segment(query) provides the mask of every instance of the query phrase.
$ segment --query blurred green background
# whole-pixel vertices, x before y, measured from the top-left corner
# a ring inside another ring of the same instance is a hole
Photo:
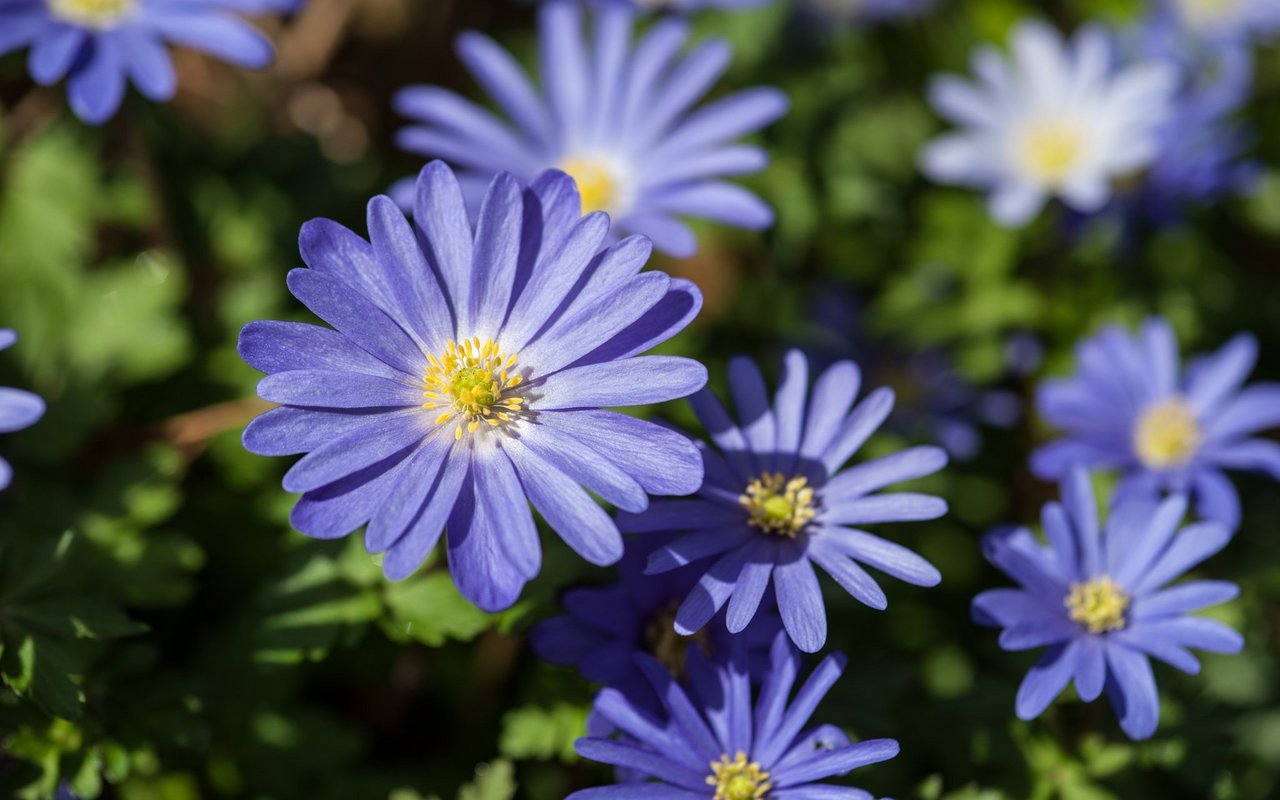
[[[0,324],[20,331],[20,344],[0,356],[0,385],[30,387],[49,400],[49,414],[34,429],[0,440],[18,475],[0,504],[0,797],[48,799],[63,781],[84,799],[185,800],[192,798],[557,800],[576,788],[608,782],[608,771],[573,756],[592,690],[572,670],[539,662],[525,645],[528,625],[552,613],[565,586],[610,580],[547,535],[544,571],[510,612],[489,617],[460,600],[439,564],[398,585],[385,581],[357,538],[321,544],[290,531],[280,479],[288,460],[253,457],[240,448],[239,431],[263,406],[252,397],[257,375],[234,354],[237,331],[253,318],[308,319],[284,288],[302,222],[327,215],[363,233],[363,203],[421,163],[393,148],[390,94],[404,83],[432,82],[472,91],[449,46],[459,28],[485,29],[526,57],[532,52],[532,9],[502,0],[314,0],[297,20],[270,28],[280,47],[276,69],[251,76],[185,53],[179,59],[182,93],[172,105],[154,108],[135,97],[100,131],[76,123],[59,92],[30,86],[20,54],[0,60]],[[1107,321],[1135,322],[1153,311],[1170,317],[1189,349],[1211,349],[1243,329],[1263,342],[1257,378],[1280,379],[1280,171],[1268,166],[1257,195],[1194,214],[1184,225],[1127,239],[1113,223],[1070,234],[1052,213],[1020,233],[995,228],[977,194],[927,185],[914,168],[918,147],[941,127],[922,99],[929,74],[964,68],[974,43],[1000,40],[1020,16],[1046,13],[1067,28],[1093,16],[1123,22],[1143,10],[1140,2],[950,2],[931,15],[894,26],[833,30],[796,21],[785,7],[698,17],[698,31],[732,39],[737,59],[717,91],[770,82],[789,92],[793,112],[763,135],[774,164],[748,182],[779,210],[777,228],[761,235],[701,227],[698,257],[653,266],[697,280],[708,298],[700,320],[664,349],[705,360],[721,385],[728,356],[749,352],[774,373],[786,345],[834,349],[851,337],[873,354],[939,348],[967,380],[1029,396],[1038,377],[1070,370],[1072,342]],[[902,800],[1140,800],[1274,800],[1280,792],[1280,494],[1271,482],[1239,476],[1246,521],[1232,545],[1201,572],[1241,583],[1242,598],[1216,612],[1247,636],[1243,655],[1207,656],[1197,678],[1158,666],[1163,724],[1152,742],[1128,743],[1106,705],[1065,699],[1034,723],[1013,719],[1014,690],[1035,655],[1000,652],[995,634],[969,622],[969,598],[1006,580],[982,562],[977,537],[999,522],[1031,522],[1054,490],[1027,475],[1026,453],[1048,433],[1031,417],[1009,431],[986,430],[980,455],[920,484],[953,506],[944,521],[883,527],[941,567],[944,584],[928,591],[889,581],[890,610],[877,614],[830,590],[831,646],[847,651],[851,666],[817,715],[860,736],[900,739],[900,757],[854,775],[853,784]],[[1247,112],[1262,164],[1280,166],[1280,50],[1259,51],[1257,85]],[[1031,335],[1044,345],[1044,359],[1030,376],[1007,369],[1010,337]],[[887,371],[905,405],[928,406],[930,387]],[[834,319],[814,315],[818,297],[856,297],[855,311]],[[696,431],[685,405],[650,410]],[[887,433],[869,451],[892,451],[914,437]]]

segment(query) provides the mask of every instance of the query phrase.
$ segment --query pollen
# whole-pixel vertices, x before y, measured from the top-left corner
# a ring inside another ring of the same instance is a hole
[[[435,419],[437,425],[455,424],[455,439],[461,439],[465,432],[474,433],[484,427],[496,427],[512,421],[523,409],[524,399],[516,391],[525,379],[514,371],[517,355],[504,355],[494,340],[475,337],[459,343],[449,340],[441,357],[429,356],[429,367],[424,377],[424,409],[441,411]]]
[[[115,25],[131,13],[137,5],[138,0],[49,0],[49,7],[53,16],[64,21],[83,26],[98,28],[107,28]]]
[[[1085,150],[1085,137],[1077,127],[1068,123],[1054,120],[1036,122],[1028,125],[1016,144],[1015,152],[1022,170],[1030,177],[1049,187],[1057,187],[1065,183],[1082,160]]]
[[[815,493],[813,488],[808,486],[806,477],[797,476],[788,480],[782,473],[766,473],[748,483],[745,494],[740,496],[739,502],[750,514],[749,524],[771,534],[794,538],[816,517]]]
[[[1202,440],[1202,433],[1194,411],[1182,397],[1175,396],[1148,408],[1140,417],[1134,430],[1133,439],[1134,451],[1143,465],[1151,469],[1167,469],[1185,465],[1194,455]]]
[[[1130,604],[1130,597],[1108,576],[1100,576],[1083,583],[1073,583],[1065,603],[1072,620],[1085,626],[1088,631],[1094,634],[1122,630],[1126,625],[1126,613]]]
[[[596,157],[570,156],[562,161],[559,168],[575,180],[580,194],[583,214],[599,211],[615,212],[621,198],[621,182],[615,169],[606,160]]]
[[[715,788],[714,800],[762,800],[773,786],[769,781],[770,773],[764,770],[758,762],[748,762],[746,753],[738,751],[732,761],[726,753],[720,757],[719,761],[711,762],[710,767],[713,773],[706,778],[707,784]]]

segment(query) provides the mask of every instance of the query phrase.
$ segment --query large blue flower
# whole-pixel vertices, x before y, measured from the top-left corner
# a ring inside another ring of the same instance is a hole
[[[548,168],[558,168],[576,178],[586,211],[609,211],[618,230],[646,235],[665,253],[690,256],[696,249],[695,235],[677,216],[702,217],[750,229],[766,228],[773,220],[772,212],[758,197],[723,178],[759,171],[768,163],[763,149],[734,142],[777,118],[786,110],[786,96],[774,89],[759,88],[737,93],[692,112],[692,106],[727,68],[732,53],[724,41],[705,41],[679,62],[676,57],[689,32],[686,24],[672,18],[656,24],[631,48],[634,13],[622,4],[608,4],[596,12],[593,47],[582,40],[582,11],[575,3],[555,0],[539,8],[542,92],[536,91],[507,51],[479,33],[464,33],[458,40],[458,54],[512,124],[450,91],[429,85],[405,88],[396,99],[399,111],[417,122],[399,133],[399,144],[408,151],[447,159],[463,171],[462,180],[473,207],[492,174],[505,169],[527,183]]]
[[[45,404],[41,398],[27,391],[0,386],[0,433],[11,433],[30,427],[42,417],[45,411]],[[0,490],[7,488],[12,480],[12,470],[8,462],[0,457]],[[0,351],[8,348],[16,342],[17,336],[12,330],[0,329]]]
[[[916,447],[841,471],[844,464],[878,428],[893,408],[893,392],[879,388],[854,408],[861,381],[858,367],[849,361],[835,363],[819,377],[808,400],[808,362],[798,350],[786,355],[784,375],[772,407],[759,369],[746,357],[730,362],[730,384],[741,425],[736,425],[714,395],[705,390],[691,398],[692,406],[721,452],[701,446],[707,477],[696,499],[656,501],[644,515],[622,515],[618,522],[624,532],[682,531],[686,533],[652,554],[647,571],[655,574],[714,557],[676,614],[676,629],[685,636],[702,629],[727,602],[727,627],[732,633],[746,629],[772,581],[784,626],[799,648],[811,653],[824,645],[827,629],[825,610],[813,563],[817,563],[858,600],[878,610],[888,605],[884,593],[859,562],[918,586],[935,586],[941,579],[937,569],[911,550],[850,526],[941,517],[948,507],[940,498],[918,494],[872,494],[885,486],[934,473],[947,463],[946,453],[937,447]]]
[[[1260,470],[1280,480],[1280,443],[1255,436],[1261,431],[1280,425],[1280,384],[1268,383],[1240,388],[1256,362],[1257,341],[1248,334],[1239,335],[1215,354],[1192,361],[1184,375],[1180,369],[1177,339],[1166,321],[1153,317],[1135,337],[1119,327],[1109,327],[1077,346],[1078,373],[1070,379],[1047,381],[1036,397],[1039,410],[1047,421],[1066,432],[1065,436],[1036,450],[1032,457],[1032,469],[1040,478],[1061,480],[1075,464],[1097,469],[1120,469],[1124,475],[1120,495],[1174,491],[1192,494],[1200,515],[1235,529],[1240,520],[1240,500],[1222,468]]]
[[[579,199],[571,178],[552,172],[523,192],[512,175],[498,175],[486,196],[473,234],[457,179],[437,161],[424,169],[418,183],[414,228],[390,198],[375,198],[369,206],[370,243],[327,219],[310,222],[301,233],[301,254],[310,267],[288,275],[289,291],[336,330],[299,323],[255,321],[242,331],[239,350],[248,363],[269,374],[258,386],[261,398],[284,405],[256,419],[244,433],[245,447],[264,456],[308,453],[285,474],[284,488],[303,494],[291,514],[295,528],[317,538],[340,537],[367,523],[366,544],[371,552],[385,552],[384,569],[394,579],[413,573],[447,527],[449,567],[462,594],[489,611],[509,606],[540,567],[540,544],[528,503],[584,558],[601,565],[617,562],[624,549],[615,524],[585,489],[630,512],[647,508],[649,494],[688,494],[699,486],[702,469],[694,445],[674,431],[602,407],[639,405],[685,396],[705,383],[706,369],[691,359],[637,355],[677,333],[694,317],[702,301],[696,287],[660,272],[641,272],[650,254],[649,241],[633,236],[601,252],[610,225],[606,214],[579,215]]]
[[[1062,486],[1063,503],[1051,502],[1043,508],[1042,523],[1048,544],[1044,546],[1025,528],[990,535],[984,542],[987,558],[1020,584],[1020,588],[988,590],[974,599],[973,614],[979,623],[1002,627],[1000,647],[1013,651],[1048,646],[1046,653],[1025,678],[1017,694],[1016,711],[1022,720],[1038,717],[1073,678],[1080,697],[1090,703],[1106,688],[1124,731],[1135,740],[1153,735],[1160,714],[1157,690],[1148,656],[1194,675],[1200,666],[1189,647],[1220,653],[1238,653],[1244,641],[1226,625],[1188,613],[1234,599],[1239,587],[1224,581],[1198,580],[1167,587],[1170,582],[1224,547],[1231,537],[1228,529],[1218,523],[1199,523],[1178,531],[1188,506],[1185,496],[1175,495],[1158,503],[1137,497],[1114,504],[1105,526],[1101,525],[1088,472],[1074,469]]]
[[[293,10],[303,0],[0,0],[0,55],[30,44],[29,70],[38,83],[50,85],[66,77],[71,108],[81,119],[97,125],[114,115],[124,97],[127,81],[131,81],[147,98],[167,102],[176,93],[176,77],[165,43],[190,47],[237,65],[253,68],[265,67],[272,60],[272,47],[267,39],[233,14]]]
[[[575,745],[581,756],[649,777],[653,780],[586,789],[570,795],[568,800],[751,800],[766,798],[801,800],[872,800],[872,795],[858,789],[819,783],[824,780],[898,755],[898,742],[886,738],[853,743],[839,728],[829,725],[806,727],[817,706],[843,672],[846,658],[838,653],[827,656],[791,699],[799,668],[799,655],[782,634],[776,637],[770,652],[770,667],[754,704],[744,648],[736,648],[732,658],[712,663],[691,651],[686,691],[655,659],[641,654],[636,660],[662,703],[663,713],[657,717],[630,697],[614,689],[601,690],[593,709],[625,734],[621,739],[582,738]]]

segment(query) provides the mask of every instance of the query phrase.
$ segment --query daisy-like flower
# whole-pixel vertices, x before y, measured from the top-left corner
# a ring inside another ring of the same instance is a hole
[[[821,567],[858,600],[878,610],[888,606],[883,592],[861,563],[918,586],[939,584],[940,572],[913,551],[851,526],[886,522],[934,519],[946,513],[944,500],[915,493],[875,494],[880,488],[936,472],[947,463],[945,451],[935,447],[916,447],[843,470],[843,466],[886,419],[893,407],[893,392],[882,387],[854,406],[861,382],[858,366],[848,361],[835,363],[818,378],[809,397],[807,359],[794,350],[786,355],[784,374],[772,406],[760,370],[748,358],[735,358],[730,365],[730,386],[741,424],[735,424],[714,395],[705,390],[690,398],[693,408],[720,451],[701,445],[707,477],[696,499],[656,501],[644,515],[620,515],[619,524],[624,533],[677,532],[685,533],[654,552],[646,570],[654,575],[706,558],[699,581],[676,612],[676,631],[688,636],[702,629],[727,602],[727,630],[735,633],[746,628],[772,582],[783,624],[800,649],[813,653],[825,643],[827,630],[825,608],[813,563]]]
[[[1256,469],[1280,481],[1280,443],[1256,437],[1258,433],[1280,425],[1280,383],[1263,383],[1241,388],[1257,359],[1257,340],[1241,333],[1218,352],[1192,361],[1184,373],[1180,368],[1178,346],[1173,330],[1163,319],[1149,319],[1136,336],[1114,325],[1081,343],[1077,349],[1078,373],[1070,379],[1047,381],[1038,393],[1037,406],[1042,416],[1067,435],[1034,451],[1030,467],[1042,479],[1061,480],[1075,464],[1095,469],[1119,469],[1123,474],[1119,495],[1150,495],[1163,490],[1191,494],[1200,517],[1217,521],[1234,531],[1240,520],[1240,499],[1222,469]]]
[[[576,750],[585,758],[612,765],[652,780],[587,789],[571,794],[567,800],[761,800],[768,798],[874,800],[866,791],[823,783],[826,779],[895,757],[900,750],[896,740],[880,739],[854,743],[838,728],[830,725],[806,726],[820,702],[842,674],[846,661],[842,653],[828,655],[790,699],[800,669],[800,656],[781,633],[771,646],[769,669],[754,703],[744,650],[737,647],[732,658],[712,662],[692,652],[686,690],[655,659],[642,655],[636,659],[662,704],[663,713],[657,717],[615,688],[601,690],[593,709],[625,734],[619,739],[589,737],[577,740]]]
[[[1012,33],[1012,63],[988,46],[974,54],[973,67],[978,84],[953,76],[937,77],[930,88],[930,101],[941,114],[964,129],[935,139],[922,153],[921,166],[928,176],[939,182],[990,189],[990,214],[1003,225],[1021,226],[1036,216],[1050,197],[1057,197],[1076,212],[1093,213],[1103,208],[1111,196],[1111,182],[1147,167],[1158,151],[1158,130],[1171,114],[1170,101],[1177,84],[1176,70],[1164,63],[1145,63],[1116,68],[1111,38],[1100,28],[1085,28],[1069,43],[1047,24],[1032,21],[1019,24]]]
[[[504,170],[527,182],[552,167],[575,177],[586,211],[608,211],[618,231],[647,235],[659,250],[675,256],[689,256],[697,249],[694,234],[678,217],[701,217],[753,230],[770,226],[774,214],[758,197],[724,178],[759,171],[768,163],[764,150],[734,141],[779,118],[788,106],[784,95],[775,89],[759,88],[736,93],[693,111],[693,107],[729,65],[731,52],[725,41],[703,41],[683,59],[678,54],[689,33],[686,24],[673,18],[657,23],[631,47],[634,11],[616,2],[596,9],[593,40],[584,42],[582,9],[570,0],[552,0],[539,8],[541,91],[534,88],[507,51],[480,33],[465,33],[458,39],[458,54],[510,123],[446,89],[428,86],[407,87],[396,98],[397,109],[416,123],[400,132],[398,140],[404,150],[450,160],[461,172],[461,179],[473,207],[493,173]]]
[[[704,629],[697,637],[681,637],[674,629],[675,612],[701,576],[694,570],[685,568],[658,575],[643,574],[651,551],[663,544],[662,537],[630,538],[618,567],[618,583],[605,586],[572,589],[564,594],[563,604],[567,613],[543,621],[531,630],[531,643],[538,656],[553,663],[576,666],[586,679],[620,689],[633,698],[647,694],[647,684],[632,656],[644,652],[659,660],[675,677],[684,677],[687,651],[694,647],[711,656],[729,654],[731,635],[722,627]],[[744,633],[754,662],[760,661],[780,627],[776,615],[761,614]]]
[[[45,405],[42,399],[36,395],[26,391],[7,387],[0,387],[0,433],[11,433],[25,429],[36,423],[45,413]],[[0,457],[0,490],[7,488],[12,480],[12,469],[8,462]],[[0,329],[0,351],[4,350],[16,343],[17,337],[13,330]]]
[[[473,233],[458,182],[445,164],[427,165],[418,180],[414,227],[389,197],[375,198],[369,205],[370,242],[328,220],[311,221],[301,232],[301,250],[308,267],[288,275],[289,291],[334,329],[289,322],[251,322],[241,334],[239,350],[249,364],[269,374],[259,385],[259,396],[283,406],[256,419],[243,434],[246,448],[261,455],[307,454],[284,475],[284,489],[303,493],[290,518],[297,529],[316,538],[338,538],[366,524],[366,548],[385,554],[383,569],[394,580],[415,572],[447,526],[448,562],[461,594],[488,611],[508,607],[540,568],[540,545],[529,502],[572,548],[594,564],[614,564],[624,553],[618,529],[587,489],[619,508],[637,512],[648,506],[648,494],[688,494],[699,486],[702,468],[694,445],[673,430],[602,408],[646,404],[684,396],[705,384],[706,368],[687,358],[638,355],[683,329],[701,306],[695,286],[643,268],[651,251],[646,239],[631,237],[601,252],[610,225],[605,214],[579,215],[579,199],[571,178],[552,172],[523,192],[510,174],[494,178]]]
[[[1235,598],[1239,587],[1224,581],[1198,580],[1167,586],[1184,573],[1223,548],[1230,539],[1230,531],[1218,523],[1200,523],[1178,530],[1187,508],[1186,496],[1176,495],[1159,502],[1137,498],[1115,503],[1104,526],[1100,521],[1088,472],[1077,468],[1062,485],[1062,503],[1050,502],[1043,510],[1042,520],[1047,546],[1025,528],[989,535],[983,544],[988,559],[1020,584],[1020,588],[988,590],[974,598],[973,613],[977,622],[1003,628],[999,645],[1010,652],[1048,646],[1048,650],[1026,677],[1017,693],[1016,712],[1025,721],[1039,716],[1072,679],[1082,700],[1092,702],[1106,689],[1124,731],[1134,740],[1152,736],[1158,724],[1159,701],[1149,656],[1194,675],[1200,664],[1187,647],[1220,653],[1237,653],[1244,644],[1239,634],[1219,622],[1188,614]]]
[[[190,47],[239,66],[259,69],[269,64],[274,54],[270,42],[249,24],[234,16],[239,13],[255,14],[296,9],[303,0],[0,0],[0,55],[30,45],[29,70],[36,83],[51,85],[67,77],[70,106],[76,115],[90,124],[100,124],[115,114],[123,100],[127,82],[132,82],[144,96],[159,103],[171,99],[176,91],[176,76],[165,44]]]

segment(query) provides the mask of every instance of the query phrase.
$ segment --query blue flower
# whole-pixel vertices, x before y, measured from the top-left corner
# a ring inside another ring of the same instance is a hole
[[[831,366],[819,377],[808,400],[808,362],[798,350],[786,355],[784,376],[772,407],[760,371],[747,357],[731,361],[729,379],[741,426],[735,424],[713,394],[704,390],[691,399],[694,410],[720,451],[702,445],[706,479],[696,499],[656,501],[646,514],[619,516],[623,532],[681,531],[685,533],[650,556],[647,572],[655,574],[714,557],[676,614],[676,629],[685,636],[701,630],[727,602],[727,628],[736,633],[747,627],[772,581],[785,630],[802,650],[813,653],[826,642],[826,612],[813,563],[817,563],[856,599],[878,610],[888,606],[884,593],[859,562],[916,585],[931,586],[941,581],[937,569],[907,548],[850,526],[885,522],[933,519],[946,513],[946,503],[938,498],[914,493],[872,494],[883,487],[936,472],[946,464],[946,453],[937,447],[916,447],[841,471],[843,465],[879,427],[893,408],[893,392],[881,388],[853,407],[861,383],[858,367],[848,360]]]
[[[1157,728],[1159,712],[1157,689],[1148,656],[1195,675],[1200,664],[1187,647],[1222,653],[1238,653],[1243,643],[1241,636],[1221,623],[1188,613],[1233,599],[1239,593],[1236,584],[1200,579],[1168,587],[1169,583],[1225,546],[1231,537],[1228,529],[1217,523],[1200,523],[1178,530],[1187,508],[1186,496],[1176,495],[1159,502],[1136,498],[1115,503],[1104,527],[1100,523],[1088,472],[1074,469],[1061,487],[1063,501],[1046,504],[1041,519],[1048,545],[1043,545],[1025,528],[989,535],[984,543],[987,559],[1019,583],[1021,588],[988,590],[975,597],[972,609],[977,622],[1003,628],[999,645],[1009,652],[1046,646],[1050,647],[1024,680],[1017,694],[1016,711],[1021,719],[1037,718],[1073,678],[1080,698],[1091,703],[1105,688],[1125,732],[1133,739],[1149,738]]]
[[[368,206],[371,243],[327,219],[303,227],[300,249],[310,269],[296,269],[287,276],[290,292],[335,329],[290,322],[253,322],[242,331],[239,348],[247,363],[269,374],[258,386],[261,398],[282,405],[253,421],[243,435],[246,448],[262,455],[306,454],[283,478],[286,490],[303,493],[290,518],[297,529],[316,538],[338,538],[367,523],[365,541],[369,551],[385,553],[384,570],[392,579],[408,576],[423,562],[446,526],[450,569],[462,594],[487,611],[508,607],[540,567],[540,545],[528,501],[572,548],[593,564],[608,565],[622,557],[622,540],[613,521],[586,490],[629,512],[646,509],[649,494],[687,494],[699,487],[702,469],[694,445],[672,430],[603,408],[653,403],[684,396],[706,383],[705,367],[687,358],[637,355],[681,331],[701,307],[697,287],[659,272],[640,273],[650,254],[649,241],[633,236],[601,252],[610,225],[606,214],[579,215],[579,198],[570,178],[551,172],[523,192],[511,175],[501,174],[491,183],[473,236],[459,183],[447,167],[436,161],[424,169],[418,183],[414,228],[390,198],[376,197]]]
[[[687,650],[693,646],[712,656],[729,653],[733,637],[721,626],[696,639],[679,636],[674,629],[675,612],[701,575],[688,567],[656,575],[643,574],[650,553],[664,543],[661,536],[641,538],[631,537],[618,567],[618,582],[607,586],[572,589],[562,597],[566,614],[545,620],[531,630],[531,645],[540,658],[558,664],[575,665],[586,679],[622,690],[632,698],[647,694],[645,678],[632,657],[637,653],[647,653],[658,659],[673,675],[683,676]],[[764,653],[780,627],[775,616],[761,615],[744,633],[751,653],[757,655]]]
[[[0,387],[0,433],[11,433],[30,427],[42,417],[45,411],[45,404],[41,398],[29,392],[7,387]],[[12,468],[4,459],[0,457],[0,490],[7,488],[12,480]],[[0,351],[8,348],[16,342],[17,336],[12,330],[0,329]]]
[[[619,739],[590,737],[577,740],[576,749],[583,757],[653,778],[649,781],[592,788],[573,793],[567,800],[752,800],[759,798],[840,798],[844,800],[872,800],[872,795],[861,790],[819,783],[828,778],[895,757],[900,750],[897,742],[887,738],[854,743],[837,727],[829,725],[806,727],[817,706],[842,673],[847,660],[839,653],[828,655],[789,701],[800,668],[799,657],[784,635],[776,636],[770,652],[770,667],[754,704],[744,650],[737,647],[732,658],[711,662],[691,651],[686,691],[655,659],[641,654],[636,660],[662,704],[663,714],[656,716],[617,689],[602,689],[593,709],[625,734]]]
[[[1280,6],[1272,0],[1163,0],[1161,10],[1175,19],[1189,33],[1211,43],[1247,42],[1252,39],[1262,38],[1280,31]]]
[[[756,196],[723,178],[761,171],[768,161],[763,149],[734,142],[784,114],[786,97],[775,89],[759,88],[736,93],[694,111],[693,107],[728,66],[732,52],[724,41],[704,41],[683,59],[676,60],[689,28],[673,18],[655,24],[632,49],[633,12],[615,3],[596,12],[593,42],[583,41],[581,9],[575,3],[554,1],[539,9],[542,92],[537,92],[509,54],[490,39],[476,32],[459,37],[458,54],[510,123],[450,91],[432,86],[409,87],[398,94],[396,108],[417,123],[401,131],[397,140],[404,149],[449,160],[462,171],[461,179],[473,208],[492,174],[504,169],[527,183],[550,167],[562,170],[576,179],[586,211],[605,210],[612,216],[616,230],[647,235],[658,249],[672,255],[689,256],[697,249],[694,234],[677,216],[701,217],[754,230],[772,225],[773,212]]]
[[[159,103],[171,99],[176,91],[176,74],[165,47],[166,43],[189,47],[237,65],[256,69],[269,65],[273,54],[270,42],[250,25],[236,18],[233,13],[259,13],[294,10],[302,0],[0,0],[0,55],[30,44],[30,75],[41,85],[52,85],[66,76],[71,110],[84,121],[98,125],[114,115],[123,100],[128,80],[145,96]]]
[[[1191,493],[1201,517],[1217,521],[1234,530],[1240,522],[1240,504],[1235,489],[1222,472],[1223,468],[1259,470],[1280,481],[1280,443],[1255,437],[1258,432],[1280,425],[1280,384],[1269,383],[1240,388],[1256,362],[1257,344],[1252,335],[1240,334],[1214,355],[1194,360],[1183,375],[1174,332],[1163,319],[1152,318],[1135,337],[1119,327],[1109,327],[1077,346],[1078,373],[1070,379],[1047,381],[1036,397],[1039,411],[1048,422],[1066,432],[1065,437],[1041,447],[1032,454],[1031,469],[1043,479],[1061,480],[1074,464],[1096,469],[1122,470],[1121,496],[1169,491]]]
[[[989,210],[993,219],[1006,226],[1023,226],[1032,220],[1051,197],[1059,198],[1074,211],[1090,214],[1100,211],[1110,201],[1112,181],[1151,165],[1157,151],[1157,131],[1170,115],[1170,101],[1177,84],[1177,72],[1160,61],[1117,66],[1112,37],[1099,27],[1084,28],[1070,42],[1046,24],[1029,20],[1016,25],[1011,36],[1012,59],[1006,59],[989,46],[976,51],[972,61],[977,83],[947,75],[934,80],[929,96],[935,109],[962,128],[932,140],[921,155],[921,169],[935,181],[990,190]]]

